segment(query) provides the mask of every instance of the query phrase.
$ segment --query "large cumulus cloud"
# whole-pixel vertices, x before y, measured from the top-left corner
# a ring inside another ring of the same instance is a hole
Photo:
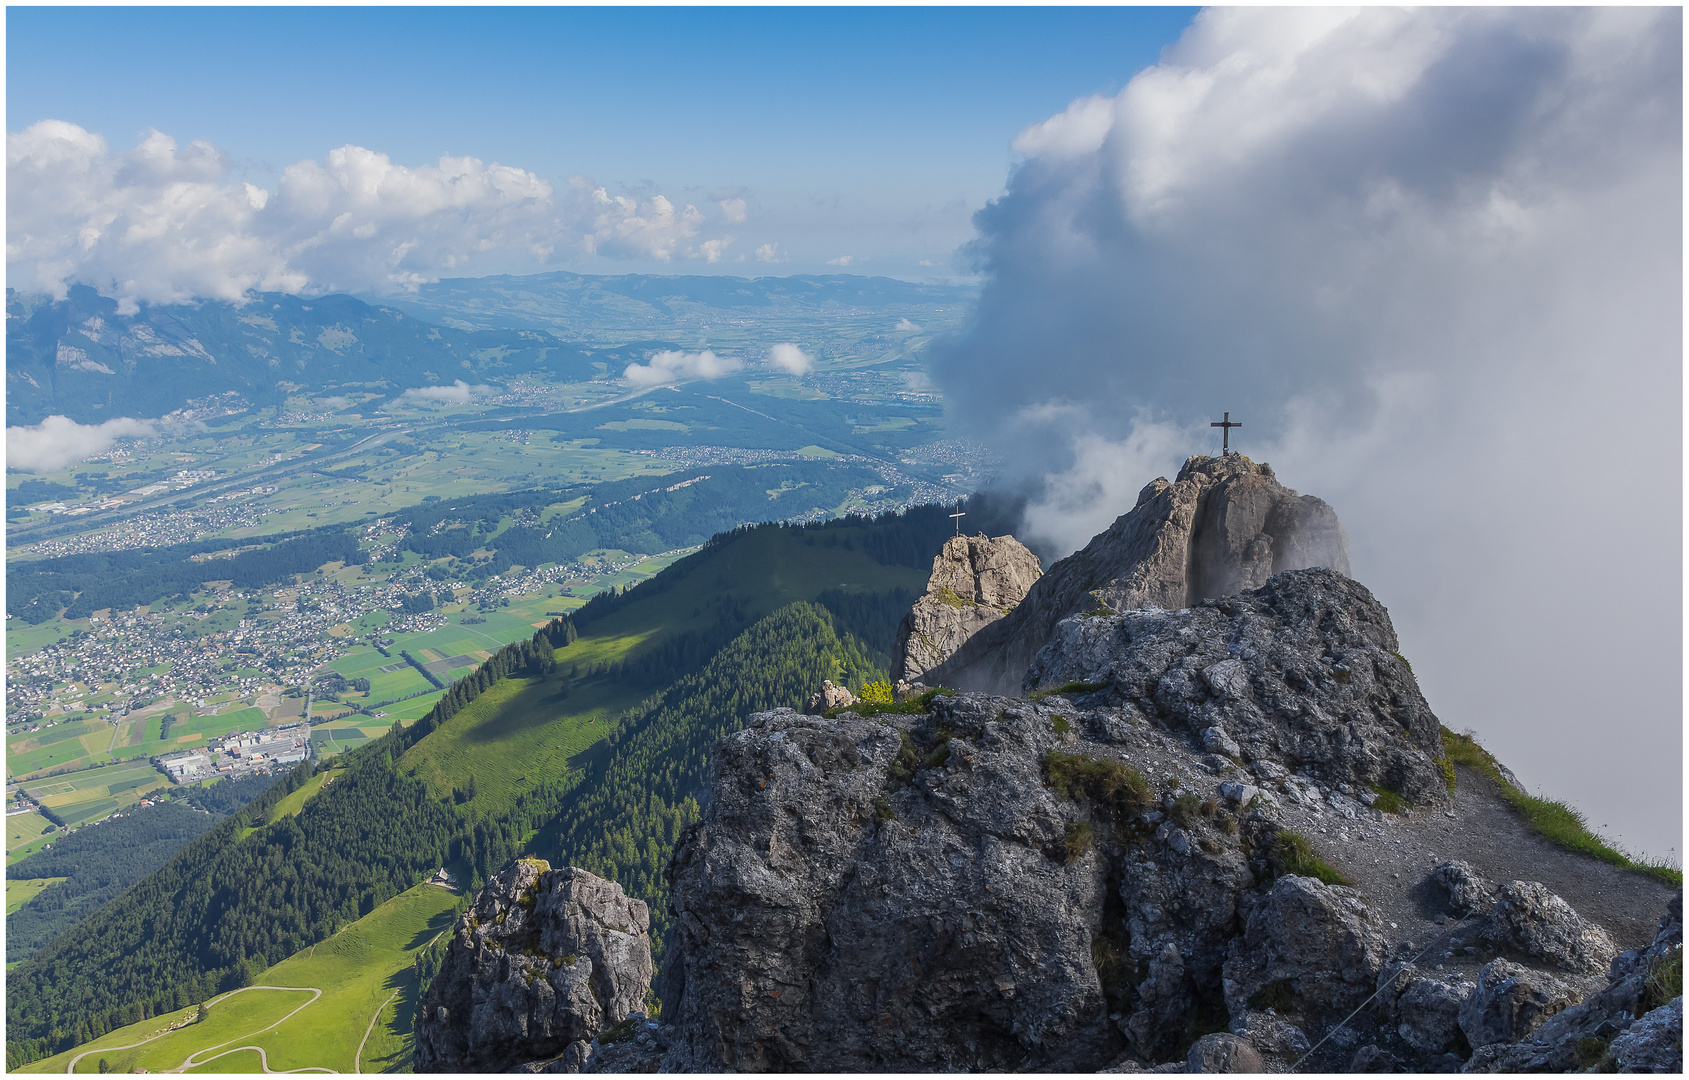
[[[981,212],[972,256],[988,278],[972,324],[942,352],[936,374],[969,430],[996,438],[1031,498],[1026,527],[1054,555],[1073,549],[1129,505],[1139,485],[1220,441],[1207,424],[1225,409],[1246,423],[1233,444],[1335,505],[1351,533],[1356,574],[1389,604],[1432,701],[1452,728],[1474,727],[1528,780],[1574,800],[1624,841],[1659,853],[1678,843],[1680,774],[1681,13],[1677,10],[1449,9],[1422,11],[1205,11],[1175,47],[1116,96],[1087,99],[1023,133],[1006,194]]]
[[[572,178],[561,192],[531,171],[469,157],[443,156],[434,164],[410,167],[353,144],[285,168],[273,191],[230,178],[231,168],[219,148],[199,141],[184,148],[155,130],[128,153],[114,153],[103,137],[65,121],[45,120],[8,136],[7,260],[13,286],[61,294],[70,282],[90,284],[132,306],[138,301],[170,302],[206,297],[234,300],[251,289],[302,292],[403,288],[444,275],[470,273],[488,256],[517,254],[538,263],[571,253],[668,262],[677,257],[717,261],[732,237],[708,234],[708,216],[689,203],[677,206],[663,195],[617,196],[583,177]],[[722,211],[724,225],[744,217]]]

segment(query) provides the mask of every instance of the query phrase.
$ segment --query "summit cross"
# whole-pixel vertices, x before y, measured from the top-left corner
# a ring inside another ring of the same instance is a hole
[[[1229,417],[1229,410],[1223,414],[1223,420],[1219,422],[1212,422],[1210,426],[1222,428],[1223,436],[1223,456],[1229,455],[1229,432],[1231,428],[1243,426],[1241,422],[1230,422]]]
[[[958,502],[958,511],[954,514],[948,516],[956,520],[956,536],[960,537],[960,519],[966,515],[961,508],[962,504]]]

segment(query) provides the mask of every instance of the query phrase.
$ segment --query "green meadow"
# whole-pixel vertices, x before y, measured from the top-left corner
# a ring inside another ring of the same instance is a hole
[[[470,806],[485,816],[500,814],[519,791],[567,772],[570,759],[606,736],[621,712],[639,701],[640,694],[606,677],[581,680],[567,698],[560,695],[560,678],[542,679],[508,678],[491,687],[403,756],[399,765],[426,782],[436,795],[446,796],[472,776],[477,790]]]
[[[45,889],[54,884],[68,879],[61,877],[24,880],[6,879],[6,914],[9,915],[28,902]]]
[[[8,866],[20,859],[26,859],[49,843],[56,834],[47,832],[53,823],[37,813],[20,813],[20,815],[9,815],[5,821],[5,858]]]
[[[209,1000],[207,1019],[193,1023],[197,1005],[122,1028],[65,1053],[30,1064],[19,1072],[63,1073],[75,1058],[74,1072],[96,1073],[103,1058],[111,1072],[180,1070],[198,1072],[263,1072],[259,1053],[246,1047],[262,1048],[271,1071],[311,1069],[344,1072],[387,1072],[410,1071],[410,1026],[420,992],[411,964],[416,953],[450,927],[458,895],[436,886],[419,885],[391,899],[335,935],[280,962],[256,977],[254,986]]]

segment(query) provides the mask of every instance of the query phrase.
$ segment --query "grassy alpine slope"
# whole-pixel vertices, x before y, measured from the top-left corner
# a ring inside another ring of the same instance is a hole
[[[586,866],[616,867],[641,895],[657,896],[668,843],[691,815],[715,737],[756,708],[797,703],[825,677],[859,682],[884,664],[841,628],[853,622],[865,637],[885,638],[888,606],[864,602],[889,588],[918,589],[948,525],[941,508],[922,508],[901,516],[803,527],[764,526],[728,534],[633,590],[600,603],[579,640],[556,652],[557,669],[546,677],[495,654],[448,710],[335,758],[335,781],[291,800],[320,770],[309,762],[243,811],[188,844],[163,868],[47,945],[7,978],[8,1062],[14,1067],[255,982],[271,962],[323,942],[448,863],[461,868],[470,885],[525,851],[556,859],[565,831],[573,829],[564,857]],[[762,618],[735,647],[716,630]],[[828,597],[844,618],[808,604],[789,604]]]
[[[395,897],[324,942],[313,945],[254,976],[253,988],[209,999],[206,1019],[195,1023],[199,1002],[113,1031],[85,1045],[28,1065],[19,1072],[63,1073],[73,1058],[76,1072],[99,1073],[102,1060],[112,1072],[164,1071],[189,1063],[214,1072],[261,1072],[259,1054],[238,1048],[260,1047],[271,1070],[315,1068],[344,1072],[394,1071],[407,1064],[410,1023],[419,994],[412,963],[414,956],[449,927],[461,897],[436,886],[419,885]],[[184,1021],[183,1025],[160,1035],[161,1030]],[[269,991],[258,987],[301,988]]]

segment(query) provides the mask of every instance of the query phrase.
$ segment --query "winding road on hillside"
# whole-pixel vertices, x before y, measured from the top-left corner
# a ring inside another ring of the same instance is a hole
[[[353,1073],[361,1073],[361,1057],[368,1039],[373,1032],[374,1026],[387,1006],[398,994],[399,990],[395,989],[383,1003],[377,1008],[355,1053],[353,1064]]]
[[[251,990],[267,990],[311,993],[312,997],[264,1028],[191,1053],[179,1066],[161,1071],[170,1072],[182,1072],[213,1059],[195,1061],[199,1056],[227,1046],[231,1043],[256,1036],[277,1027],[320,998],[323,990],[313,987],[291,987],[264,985],[257,985],[240,988],[206,1002],[207,1009],[238,994]],[[154,1041],[180,1029],[183,1025],[172,1025],[159,1033],[132,1044],[91,1049],[75,1056],[67,1064],[66,1073],[74,1073],[77,1065],[82,1059],[91,1055],[132,1049]],[[265,1073],[277,1071],[269,1068],[263,1049],[258,1047],[244,1046],[223,1051],[229,1053],[250,1049],[258,1051]],[[311,1071],[332,1072],[336,1070],[317,1067],[309,1067],[301,1069],[284,1071]]]

